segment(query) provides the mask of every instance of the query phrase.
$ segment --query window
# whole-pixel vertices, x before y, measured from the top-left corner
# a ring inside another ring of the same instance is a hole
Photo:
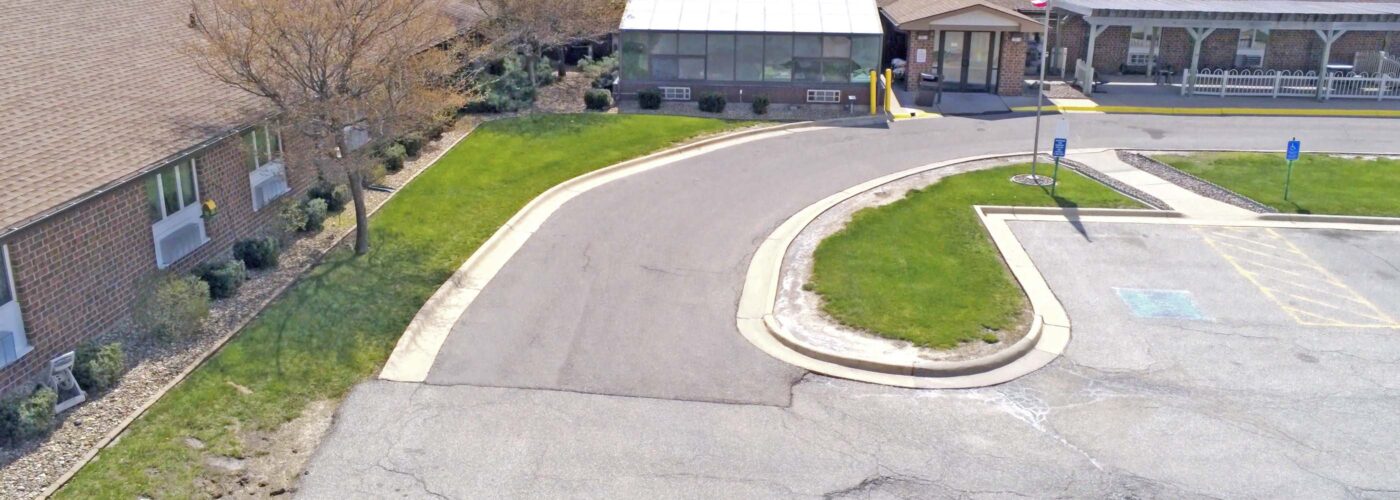
[[[841,91],[837,90],[824,90],[812,89],[807,91],[807,102],[812,103],[840,103]]]
[[[208,242],[199,200],[197,158],[187,157],[157,170],[147,178],[148,210],[153,222],[152,227],[158,267],[163,269]]]
[[[1128,51],[1128,59],[1127,64],[1130,66],[1146,66],[1150,64],[1152,48],[1155,39],[1154,28],[1133,26],[1131,29]]]
[[[682,101],[687,101],[691,99],[691,87],[659,87],[662,93],[663,100]]]
[[[793,56],[799,58],[817,58],[822,57],[822,37],[815,35],[801,35],[793,37],[794,43]]]
[[[822,81],[822,65],[820,59],[794,59],[793,80],[801,82],[818,82]]]
[[[760,35],[737,35],[736,40],[736,62],[735,79],[742,81],[763,81],[764,59],[764,37]]]
[[[9,255],[8,246],[0,245],[0,366],[6,366],[19,359],[32,350],[27,341],[22,317],[17,298]]]
[[[701,57],[683,57],[678,59],[679,69],[678,78],[684,80],[704,80],[706,76],[706,71],[705,58]]]
[[[654,55],[673,55],[677,54],[678,44],[677,39],[678,35],[674,33],[652,33],[650,39],[650,53]]]
[[[265,124],[251,128],[242,134],[246,158],[250,167],[249,180],[254,211],[258,211],[274,200],[291,191],[287,180],[286,169],[282,159],[283,154],[280,130],[273,125]]]
[[[870,79],[870,72],[878,69],[881,52],[881,36],[860,36],[852,38],[852,47],[851,52],[852,66],[851,81],[858,83],[868,83]]]
[[[764,81],[788,81],[792,80],[793,64],[793,37],[789,35],[767,35],[765,37]]]
[[[1262,67],[1269,37],[1269,31],[1261,29],[1241,29],[1238,42],[1235,63],[1236,67],[1251,68]]]
[[[702,33],[683,33],[679,35],[679,48],[678,53],[681,55],[694,55],[703,56],[707,54],[706,39],[706,35]]]
[[[621,78],[641,80],[645,79],[650,75],[648,51],[649,37],[647,33],[629,32],[624,32],[621,37]]]
[[[735,76],[735,36],[713,34],[708,36],[708,42],[707,63],[705,69],[705,75],[708,80],[719,81],[733,81]]]

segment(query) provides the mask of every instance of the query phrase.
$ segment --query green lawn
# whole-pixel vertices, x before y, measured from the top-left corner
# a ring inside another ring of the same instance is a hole
[[[1284,184],[1287,168],[1283,154],[1239,153],[1208,153],[1191,155],[1160,155],[1155,159],[1202,178],[1285,213],[1375,216],[1400,216],[1400,160],[1379,159],[1371,160],[1340,158],[1315,154],[1304,154],[1294,165],[1290,200],[1284,200]]]
[[[373,250],[358,259],[342,246],[268,309],[213,358],[163,398],[114,445],[86,467],[58,495],[67,498],[182,498],[208,496],[196,489],[195,478],[204,473],[201,454],[243,455],[237,436],[238,429],[271,429],[298,416],[310,401],[340,398],[355,384],[376,372],[419,307],[496,229],[532,198],[568,178],[672,145],[678,141],[747,124],[707,119],[658,116],[585,114],[540,116],[491,122],[484,125],[403,190],[371,220]],[[187,435],[204,441],[209,446],[202,454],[181,443]],[[228,382],[253,390],[244,396]]]
[[[888,206],[865,209],[855,214],[850,224],[821,243],[815,253],[814,276],[810,286],[823,297],[825,310],[840,322],[891,338],[906,340],[922,346],[947,349],[969,341],[994,341],[989,335],[1008,331],[1024,320],[1025,298],[973,210],[971,205],[1048,206],[1072,206],[1106,208],[1141,208],[1140,204],[1098,183],[1062,169],[1056,198],[1049,195],[1048,189],[1009,183],[1011,175],[1029,172],[1029,165],[1017,165],[951,176]]]

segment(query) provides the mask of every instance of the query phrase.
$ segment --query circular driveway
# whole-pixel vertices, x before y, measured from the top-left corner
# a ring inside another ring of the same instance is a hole
[[[998,119],[942,118],[875,127],[811,130],[740,144],[609,183],[566,203],[511,259],[457,322],[423,383],[365,382],[351,394],[305,476],[301,495],[313,498],[371,497],[393,490],[409,496],[594,496],[795,497],[832,495],[955,496],[1341,496],[1400,489],[1400,463],[1379,453],[1400,448],[1397,388],[1400,349],[1377,331],[1363,343],[1331,342],[1301,354],[1314,359],[1308,380],[1355,379],[1360,370],[1372,384],[1337,394],[1300,379],[1260,377],[1305,359],[1278,349],[1237,346],[1243,354],[1193,366],[1183,375],[1164,376],[1158,368],[1177,351],[1151,348],[1158,341],[1209,349],[1215,336],[1135,338],[1140,332],[1113,319],[1084,323],[1094,313],[1062,296],[1076,325],[1076,340],[1063,360],[1012,384],[974,391],[914,391],[872,386],[811,375],[767,356],[742,339],[733,319],[752,252],[780,222],[819,199],[873,178],[937,161],[1030,150],[1031,118]],[[1298,135],[1307,150],[1400,151],[1397,121],[1363,119],[1070,115],[1072,148],[1278,149]],[[1035,260],[1102,248],[1057,238],[1054,229],[1037,228]],[[1103,346],[1146,344],[1121,366],[1102,368],[1087,356],[1104,356]],[[1396,283],[1368,284],[1378,307],[1400,306]],[[1078,330],[1101,328],[1099,348],[1082,349]],[[1058,295],[1077,284],[1046,276]],[[1157,251],[1144,244],[1144,262]]]

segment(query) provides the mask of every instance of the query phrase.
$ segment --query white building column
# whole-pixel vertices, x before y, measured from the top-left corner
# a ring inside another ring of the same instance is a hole
[[[1315,33],[1324,41],[1324,47],[1319,61],[1317,99],[1324,99],[1325,95],[1325,90],[1328,84],[1328,74],[1327,67],[1330,61],[1330,54],[1332,46],[1348,30],[1329,29],[1325,30],[1321,29],[1314,29]]]

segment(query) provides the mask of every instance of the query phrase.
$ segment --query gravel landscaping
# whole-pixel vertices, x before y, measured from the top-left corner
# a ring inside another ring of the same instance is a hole
[[[46,438],[17,448],[0,448],[0,498],[20,498],[37,497],[50,485],[70,470],[86,461],[89,454],[105,442],[109,434],[127,422],[240,329],[343,238],[352,233],[354,221],[353,211],[348,209],[327,221],[326,229],[318,233],[298,237],[285,247],[277,269],[252,272],[235,297],[211,303],[210,316],[200,334],[191,338],[174,341],[159,341],[137,333],[129,324],[98,340],[121,342],[126,353],[128,370],[113,388],[103,394],[89,394],[88,401],[61,415],[57,428]],[[465,117],[439,140],[425,146],[417,159],[405,162],[403,169],[385,178],[381,184],[394,188],[402,187],[429,165],[447,148],[465,136],[483,120],[473,117]],[[374,211],[391,197],[391,193],[366,190],[366,205]]]
[[[1276,213],[1277,210],[1235,193],[1218,185],[1182,171],[1152,158],[1146,154],[1137,152],[1119,150],[1118,154],[1119,158],[1126,163],[1202,196],[1258,213]]]

